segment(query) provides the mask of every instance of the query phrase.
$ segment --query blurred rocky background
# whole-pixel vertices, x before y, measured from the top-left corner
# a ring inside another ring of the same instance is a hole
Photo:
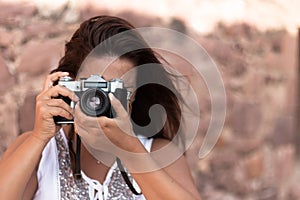
[[[239,199],[254,200],[300,200],[300,181],[299,154],[296,150],[300,144],[298,137],[297,102],[297,25],[300,25],[300,17],[297,10],[300,6],[299,2],[295,0],[286,1],[274,0],[265,1],[229,0],[205,0],[173,1],[169,0],[141,1],[106,0],[96,1],[57,0],[47,1],[35,0],[29,1],[19,0],[0,1],[0,150],[0,157],[9,144],[21,133],[32,129],[35,109],[35,98],[41,89],[46,74],[57,65],[59,58],[63,55],[64,45],[81,21],[95,15],[110,14],[125,18],[138,27],[149,26],[157,26],[171,28],[189,35],[203,46],[217,65],[222,75],[227,95],[227,114],[222,134],[212,152],[202,160],[197,155],[210,121],[210,100],[205,84],[199,83],[197,94],[200,99],[201,121],[198,135],[187,154],[194,178],[204,199],[215,200],[235,200]]]

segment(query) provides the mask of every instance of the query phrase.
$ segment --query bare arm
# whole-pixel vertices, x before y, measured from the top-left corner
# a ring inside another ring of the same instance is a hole
[[[3,156],[0,162],[0,199],[32,199],[32,198],[37,187],[36,172],[37,166],[39,162],[42,151],[45,145],[45,143],[38,139],[32,136],[30,132],[27,132],[18,137],[16,141],[11,145]]]
[[[71,91],[60,86],[56,86],[52,87],[53,82],[57,80],[62,76],[68,75],[69,73],[57,72],[50,75],[46,78],[42,92],[36,97],[36,114],[34,127],[33,131],[21,135],[8,149],[0,161],[0,199],[11,199],[15,200],[22,199],[32,199],[37,187],[37,181],[36,172],[43,150],[48,142],[56,133],[59,127],[54,122],[53,116],[61,116],[70,119],[72,118],[72,108],[61,99],[52,98],[61,95],[68,97],[74,101],[78,100]]]
[[[188,165],[184,156],[180,156],[176,161],[165,167],[161,168],[155,160],[149,155],[148,157],[145,157],[140,160],[138,159],[133,160],[126,157],[121,158],[127,169],[135,171],[139,171],[138,167],[148,166],[152,166],[153,169],[157,168],[157,170],[152,171],[148,172],[136,173],[131,173],[132,175],[139,185],[146,199],[165,200],[170,199],[174,200],[179,199],[192,200],[201,200],[200,195],[196,187],[190,172]],[[156,139],[153,144],[152,151],[155,151],[170,143],[171,142],[166,140],[160,139]],[[140,145],[136,143],[134,153],[146,153],[142,146],[138,147]]]

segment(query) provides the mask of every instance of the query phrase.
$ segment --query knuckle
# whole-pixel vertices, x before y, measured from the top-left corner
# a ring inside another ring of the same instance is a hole
[[[42,97],[42,94],[41,93],[37,95],[35,99],[37,103]]]
[[[99,121],[100,126],[103,128],[108,128],[109,127],[109,123],[107,119],[106,121],[106,118],[99,118],[98,123]]]
[[[41,118],[42,120],[46,120],[48,118],[44,115],[42,115]]]
[[[61,116],[61,114],[59,110],[55,108],[54,110],[53,108],[53,111],[51,113],[52,116]]]
[[[65,102],[60,98],[56,99],[55,100],[58,105],[64,105]]]
[[[50,99],[52,100],[47,101],[47,105],[50,106],[56,106],[57,104],[56,100],[54,99]]]
[[[59,90],[63,87],[62,86],[61,87],[58,83],[57,85],[53,86],[53,89],[58,90]]]
[[[45,113],[46,112],[46,108],[44,106],[40,105],[39,108],[39,109],[41,113]]]
[[[59,112],[59,114],[64,116],[65,114],[66,116],[66,112],[62,109],[60,109]]]
[[[58,113],[58,109],[55,107],[53,107],[49,109],[49,114],[50,112],[53,116],[53,114],[57,114]]]

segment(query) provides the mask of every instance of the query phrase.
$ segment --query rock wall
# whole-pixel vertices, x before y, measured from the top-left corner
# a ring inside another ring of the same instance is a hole
[[[221,136],[214,150],[204,159],[199,160],[197,154],[210,120],[210,100],[205,86],[201,86],[198,95],[204,100],[200,103],[201,117],[201,122],[198,136],[187,154],[188,160],[198,187],[204,199],[216,200],[221,199],[296,199],[300,199],[299,185],[300,177],[299,166],[295,149],[296,119],[296,109],[297,39],[284,30],[272,30],[261,32],[253,26],[244,23],[227,26],[220,23],[211,33],[204,35],[197,34],[186,26],[182,21],[176,19],[166,22],[158,17],[144,16],[129,12],[115,14],[129,20],[137,27],[154,25],[172,28],[192,35],[207,51],[217,64],[224,80],[227,97],[227,113],[225,125]],[[64,6],[47,15],[41,7],[30,4],[19,5],[0,2],[0,109],[0,156],[8,146],[20,133],[33,129],[35,106],[35,98],[41,89],[46,74],[57,65],[59,59],[63,54],[64,44],[82,20],[97,14],[110,14],[106,10],[90,7],[79,10],[73,10],[71,6]]]
[[[211,34],[200,39],[202,43],[217,62],[222,72],[225,83],[227,98],[227,120],[218,144],[208,157],[203,160],[199,160],[196,171],[200,187],[205,188],[205,199],[300,199],[295,180],[299,180],[299,173],[297,161],[295,136],[297,133],[295,128],[297,124],[296,117],[296,103],[297,47],[296,49],[297,39],[283,30],[261,32],[246,24],[241,24],[228,27],[221,25]],[[220,196],[216,195],[216,187]],[[226,195],[222,191],[230,191]]]

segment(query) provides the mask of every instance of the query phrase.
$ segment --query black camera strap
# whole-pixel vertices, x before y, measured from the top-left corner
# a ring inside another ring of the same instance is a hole
[[[132,193],[136,195],[140,195],[143,193],[141,192],[137,192],[137,191],[134,187],[128,176],[127,172],[126,172],[122,163],[120,159],[117,157],[116,159],[118,167],[124,180],[129,188],[132,192]]]
[[[76,147],[75,162],[75,170],[74,175],[76,180],[78,180],[82,178],[81,173],[81,164],[80,157],[81,153],[80,155],[81,149],[81,140],[79,135],[77,133],[76,136]]]
[[[75,172],[74,174],[75,180],[78,180],[82,178],[81,171],[81,164],[80,160],[81,150],[81,140],[79,135],[77,133],[76,136],[76,146],[75,163]],[[126,172],[124,167],[120,159],[118,158],[116,158],[117,165],[119,169],[124,180],[129,188],[132,192],[132,193],[136,195],[140,195],[143,193],[137,191],[134,187],[128,176],[127,172]]]

